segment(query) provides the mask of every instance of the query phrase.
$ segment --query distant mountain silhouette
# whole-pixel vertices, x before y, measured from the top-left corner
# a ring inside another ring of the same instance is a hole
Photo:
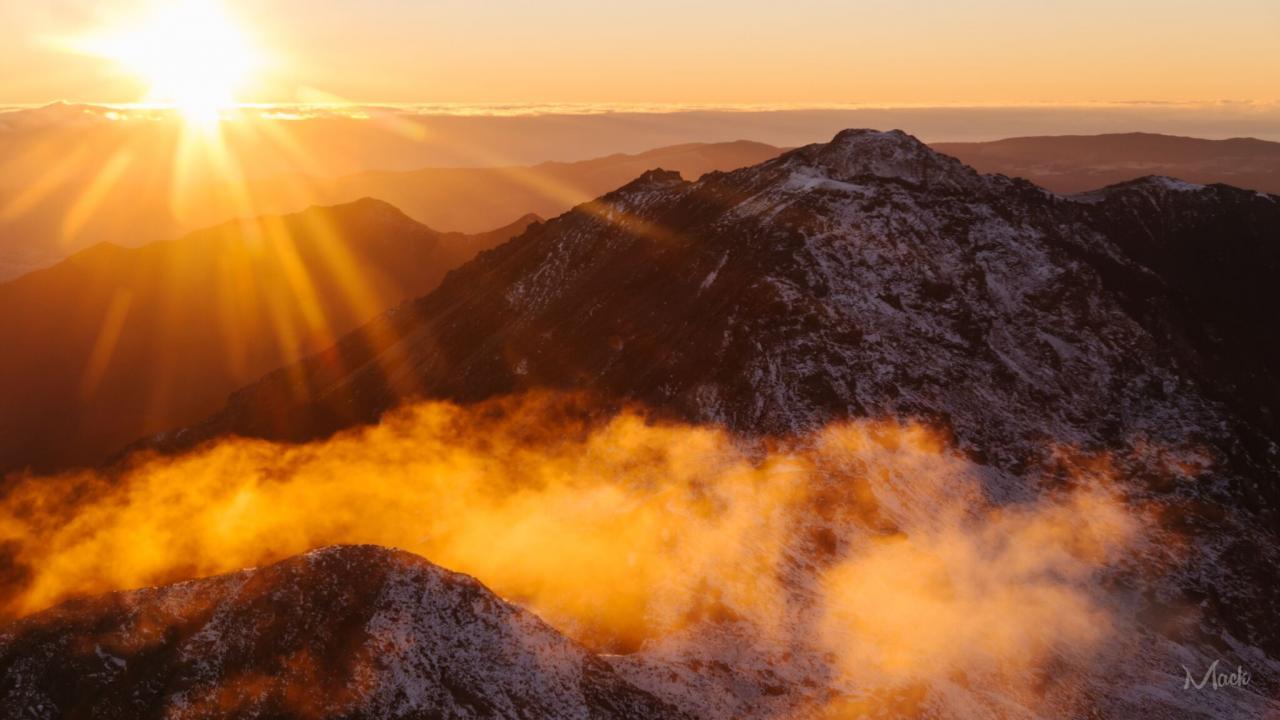
[[[1280,143],[1248,138],[1213,140],[1146,133],[1026,137],[975,143],[933,143],[933,148],[956,157],[980,171],[1024,178],[1055,192],[1076,192],[1090,190],[1148,175],[1170,176],[1201,184],[1221,183],[1272,193],[1280,193]]]
[[[190,230],[250,214],[295,212],[314,204],[338,204],[369,196],[386,200],[432,228],[474,233],[508,223],[527,212],[550,218],[624,184],[646,170],[661,166],[693,180],[710,171],[727,171],[763,162],[783,151],[771,145],[746,141],[673,145],[635,154],[616,154],[589,160],[500,167],[434,167],[401,171],[379,171],[337,176],[280,174],[248,178],[240,193],[206,179],[175,177],[171,154],[180,142],[179,128],[161,124],[151,130],[159,139],[140,145],[146,153],[117,154],[118,148],[138,145],[132,136],[108,123],[70,157],[59,145],[36,144],[32,132],[0,137],[0,157],[23,158],[0,175],[0,281],[48,265],[99,241],[131,246],[171,238]],[[1211,140],[1143,133],[1105,135],[1029,137],[978,143],[936,143],[932,146],[983,171],[1023,177],[1057,192],[1085,191],[1147,175],[1173,176],[1199,183],[1222,183],[1269,192],[1280,192],[1280,143],[1251,139]],[[65,123],[90,123],[81,106],[52,106],[41,111],[66,117]],[[177,186],[187,201],[175,203],[170,192]]]
[[[433,289],[447,272],[481,251],[505,241],[538,219],[529,215],[506,227],[480,235],[443,234],[418,223],[384,202],[368,199],[345,205],[312,209],[293,215],[231,222],[175,240],[130,249],[108,244],[95,245],[52,267],[0,286],[0,415],[0,472],[29,466],[41,470],[95,462],[137,437],[202,418],[224,403],[227,393],[272,369],[329,345],[335,338],[397,304]]]
[[[268,179],[250,177],[233,187],[216,180],[216,174],[193,172],[190,177],[176,175],[171,155],[182,142],[177,128],[159,124],[153,130],[161,139],[139,144],[150,154],[115,152],[121,147],[129,148],[130,135],[85,141],[83,150],[69,156],[59,146],[25,145],[0,133],[0,159],[19,154],[30,169],[22,173],[0,167],[0,281],[43,267],[100,241],[131,247],[162,240],[233,218],[260,214],[296,212],[316,204],[339,204],[370,196],[390,202],[420,222],[449,231],[480,232],[512,222],[528,212],[550,217],[617,187],[653,167],[671,167],[689,177],[756,164],[782,151],[772,146],[750,142],[675,145],[633,155],[618,154],[580,162],[552,162],[524,167],[436,168],[398,172],[372,172],[346,176],[275,174]],[[74,106],[48,109],[77,117]]]
[[[322,190],[325,199],[333,202],[368,195],[389,201],[413,217],[432,226],[471,232],[508,222],[525,211],[549,218],[623,185],[651,169],[661,167],[694,179],[713,171],[727,171],[759,163],[777,156],[783,149],[761,143],[742,141],[723,143],[695,143],[665,147],[633,155],[617,154],[576,163],[549,162],[527,167],[465,168],[434,168],[405,172],[369,172],[342,178]]]

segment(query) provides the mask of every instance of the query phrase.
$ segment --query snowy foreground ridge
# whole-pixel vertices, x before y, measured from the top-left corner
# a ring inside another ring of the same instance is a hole
[[[159,588],[116,594],[64,606],[24,622],[14,635],[0,637],[0,662],[4,668],[4,717],[336,717],[385,718],[449,717],[680,718],[678,711],[621,680],[607,663],[557,633],[529,613],[499,599],[470,577],[445,571],[413,555],[372,546],[340,546],[311,552],[272,566]]]

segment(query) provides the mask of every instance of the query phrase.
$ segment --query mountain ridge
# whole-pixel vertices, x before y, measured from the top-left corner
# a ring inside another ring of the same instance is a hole
[[[84,185],[112,162],[110,153],[84,168],[83,172],[54,177],[47,187],[28,188],[20,177],[0,182],[0,192],[14,196],[0,221],[0,281],[16,276],[24,268],[35,269],[59,261],[68,250],[103,240],[126,246],[164,240],[243,215],[247,206],[257,215],[294,213],[310,205],[340,204],[375,196],[395,205],[423,224],[451,232],[480,233],[513,223],[524,214],[553,215],[607,191],[656,164],[674,165],[693,173],[748,165],[781,152],[778,148],[745,140],[722,143],[688,143],[629,154],[621,153],[575,162],[550,162],[509,166],[499,157],[485,158],[487,167],[430,166],[411,170],[386,170],[336,174],[277,174],[234,181],[216,173],[195,185],[184,181],[177,196],[154,189],[154,176],[135,177],[147,164],[135,160],[96,203],[96,211],[68,224],[67,217],[88,192]]]
[[[939,174],[927,189],[931,195],[941,194],[953,197],[963,192],[971,192],[981,183],[994,183],[999,193],[1007,193],[1019,202],[1027,200],[1044,205],[1046,226],[1041,232],[1061,232],[1051,226],[1059,221],[1055,214],[1061,207],[1077,209],[1087,216],[1099,212],[1087,198],[1056,200],[1044,191],[1030,184],[996,178],[984,179],[955,161],[932,155],[928,149],[913,141],[907,143],[903,134],[887,146],[894,152],[907,151],[907,155],[894,168],[878,167],[882,173],[889,172],[890,179],[919,184],[929,170]],[[862,192],[855,186],[847,184],[864,174],[869,165],[827,167],[831,158],[822,156],[821,152],[830,151],[830,145],[820,145],[795,151],[765,165],[775,175],[782,173],[787,175],[779,180],[786,197],[821,197],[828,193]],[[609,215],[620,200],[642,208],[650,201],[644,195],[678,192],[683,188],[707,188],[707,195],[714,195],[707,186],[733,181],[734,173],[713,174],[701,184],[678,181],[674,175],[662,173],[647,173],[643,178],[536,229],[541,233],[549,232],[548,228],[583,219],[602,224],[610,223]],[[558,277],[533,287],[528,281],[513,288],[527,311],[530,303],[539,303],[537,296],[551,291],[559,281]],[[490,264],[491,254],[482,254],[473,265],[461,269],[479,278],[485,274],[481,267]],[[662,227],[662,223],[639,222],[624,232],[640,235]],[[856,146],[859,141],[878,136],[843,133],[836,138],[838,142],[849,142]],[[515,248],[530,241],[527,233],[503,251],[508,255],[530,255]],[[817,163],[819,171],[835,169],[838,178],[812,176],[810,162]],[[740,214],[750,211],[750,198],[732,210]],[[1073,245],[1064,250],[1078,255],[1082,249]],[[1255,197],[1251,192],[1248,197],[1239,196],[1245,204]],[[1125,192],[1122,187],[1108,191],[1109,195]],[[1090,221],[1105,224],[1109,220],[1095,217]],[[425,298],[415,304],[420,307],[432,302]],[[747,169],[736,171],[741,175],[759,171]],[[895,160],[887,155],[874,163]],[[627,222],[626,215],[619,212],[620,223]],[[1091,234],[1097,235],[1098,230],[1090,228]],[[722,198],[713,198],[712,202],[721,202]],[[860,162],[872,162],[864,157]]]
[[[933,144],[938,150],[955,156],[982,171],[1023,177],[1056,192],[1083,192],[1126,181],[1137,176],[1155,174],[1175,177],[1201,184],[1222,183],[1270,193],[1280,193],[1280,143],[1249,137],[1213,139],[1139,132],[1093,135],[1025,136],[992,141],[963,143],[941,142]]]

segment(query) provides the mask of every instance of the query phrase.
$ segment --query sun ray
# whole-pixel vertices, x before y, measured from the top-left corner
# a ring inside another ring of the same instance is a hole
[[[89,354],[82,376],[80,391],[81,397],[87,398],[95,392],[113,358],[118,341],[128,315],[132,298],[128,291],[119,291],[113,296],[101,323],[99,333]]]
[[[97,174],[75,203],[66,213],[63,219],[61,229],[63,240],[69,240],[77,234],[97,209],[106,196],[133,162],[134,158],[127,148],[121,148],[115,152]]]

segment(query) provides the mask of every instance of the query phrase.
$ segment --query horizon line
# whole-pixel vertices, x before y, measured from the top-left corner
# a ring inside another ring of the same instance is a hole
[[[240,102],[222,108],[223,112],[276,109],[330,111],[355,110],[389,110],[423,115],[492,116],[514,115],[661,114],[704,112],[738,112],[745,113],[903,110],[974,110],[1029,109],[1034,110],[1113,109],[1255,109],[1259,110],[1280,109],[1280,100],[1217,99],[1213,100],[1121,100],[1065,101],[893,103],[871,102],[825,103],[668,103],[646,102],[418,102],[328,101]],[[172,103],[136,102],[104,102],[81,100],[58,99],[45,102],[0,102],[0,113],[67,106],[120,111],[173,111],[177,109]]]

